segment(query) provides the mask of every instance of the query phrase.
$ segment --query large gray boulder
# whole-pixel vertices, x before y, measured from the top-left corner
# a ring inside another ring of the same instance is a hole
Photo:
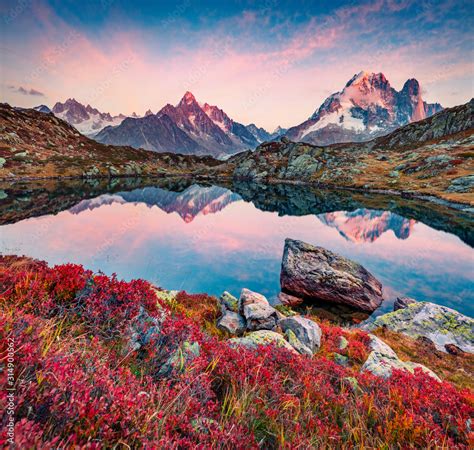
[[[368,326],[369,329],[374,329],[380,327],[385,327],[393,331],[402,333],[414,338],[424,337],[430,339],[439,351],[446,351],[445,346],[451,344],[455,345],[465,352],[474,353],[474,320],[454,310],[444,306],[426,302],[419,302],[410,304],[405,308],[377,317],[375,321]]]
[[[266,298],[262,295],[245,288],[241,292],[239,303],[239,313],[245,318],[248,331],[265,330],[272,330],[276,326],[279,314],[276,309],[271,306]]]
[[[371,340],[369,346],[372,350],[361,369],[362,372],[369,372],[379,377],[386,379],[391,377],[394,369],[414,373],[417,368],[438,381],[442,381],[435,373],[425,366],[420,364],[408,361],[406,362],[400,360],[392,348],[385,343],[375,335],[369,334]]]
[[[387,379],[391,377],[394,369],[397,370],[407,371],[413,374],[418,367],[420,369],[425,373],[438,381],[441,381],[439,377],[432,371],[425,366],[417,363],[401,361],[398,357],[390,357],[374,351],[370,353],[368,358],[360,370],[365,371],[372,373],[372,374],[382,378]]]
[[[284,293],[310,301],[322,300],[327,302],[346,305],[362,311],[372,312],[382,303],[382,284],[361,265],[348,259],[323,248],[311,245],[298,240],[286,239],[285,244],[280,277],[281,288]]]
[[[291,316],[283,319],[279,321],[279,325],[284,332],[291,330],[302,344],[306,347],[310,349],[313,354],[319,350],[321,343],[321,338],[322,332],[318,324],[311,320],[301,316]]]

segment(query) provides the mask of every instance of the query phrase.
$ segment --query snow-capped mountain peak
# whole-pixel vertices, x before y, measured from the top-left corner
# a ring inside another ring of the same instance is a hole
[[[329,96],[307,121],[298,126],[288,130],[287,135],[291,140],[301,140],[320,145],[325,145],[338,142],[363,141],[385,134],[410,122],[421,120],[441,110],[441,104],[428,104],[422,100],[420,86],[417,80],[413,79],[408,80],[401,91],[396,91],[391,85],[383,73],[371,73],[367,71],[361,71],[350,79],[342,90]]]
[[[85,135],[91,136],[95,135],[107,126],[115,126],[120,124],[126,116],[121,114],[117,116],[113,116],[109,113],[103,113],[89,105],[85,106],[73,98],[69,98],[64,103],[58,102],[53,107],[52,112],[58,117],[66,121],[75,127],[80,132]]]

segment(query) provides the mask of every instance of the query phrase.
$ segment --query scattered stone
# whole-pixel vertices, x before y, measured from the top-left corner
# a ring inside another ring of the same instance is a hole
[[[334,356],[334,362],[339,365],[345,367],[347,367],[349,364],[349,358],[346,356],[342,355],[338,353],[335,353]]]
[[[116,168],[113,166],[111,166],[107,169],[109,169],[109,173],[111,176],[115,176],[120,175],[120,171]]]
[[[416,340],[420,345],[433,352],[435,352],[438,350],[437,349],[434,343],[428,338],[424,336],[418,336],[416,339]]]
[[[362,391],[356,378],[354,377],[344,377],[343,379],[343,383],[349,387],[354,393],[361,393]]]
[[[282,263],[280,279],[281,288],[284,293],[301,298],[306,301],[316,301],[321,300],[332,303],[344,304],[363,311],[370,312],[374,311],[382,302],[382,284],[363,267],[359,264],[323,248],[310,245],[301,241],[286,239]]]
[[[394,178],[398,178],[399,176],[399,172],[398,170],[394,170],[389,173],[389,177]]]
[[[387,379],[391,377],[393,369],[400,370],[404,370],[414,374],[416,368],[420,369],[424,372],[438,381],[441,381],[435,373],[423,365],[411,362],[402,362],[397,356],[393,357],[381,354],[375,351],[372,351],[360,371],[366,371],[382,378]]]
[[[369,334],[370,340],[369,347],[372,351],[384,356],[386,356],[392,358],[397,358],[397,356],[393,349],[389,346],[386,343],[376,336],[372,334]]]
[[[17,161],[24,161],[28,156],[28,152],[26,151],[22,151],[24,152],[19,152],[13,155],[12,159],[16,160]]]
[[[161,290],[154,288],[154,291],[157,297],[161,300],[167,303],[173,302],[176,298],[179,292],[180,291],[174,290]]]
[[[138,315],[133,320],[129,326],[129,334],[127,347],[127,352],[131,351],[135,351],[148,344],[152,338],[157,338],[161,333],[161,329],[165,316],[164,310],[160,318],[150,316],[146,310],[141,305]]]
[[[219,299],[221,304],[226,310],[235,312],[237,313],[239,309],[239,300],[228,292],[226,290],[220,297]]]
[[[291,346],[299,353],[302,354],[309,356],[313,356],[313,351],[306,346],[298,339],[296,335],[291,329],[287,329],[285,332],[286,337]]]
[[[415,339],[420,336],[424,336],[432,341],[438,350],[446,352],[445,344],[454,344],[465,352],[474,353],[474,320],[454,310],[441,305],[425,302],[418,302],[413,304],[409,304],[407,308],[402,309],[377,317],[373,323],[369,324],[368,329],[374,329],[380,327],[385,327],[391,330],[405,334]]]
[[[309,348],[312,353],[318,351],[321,344],[321,338],[322,332],[318,324],[311,320],[301,316],[294,316],[281,319],[278,324],[284,332],[291,330],[302,344],[308,348]]]
[[[158,371],[157,375],[162,377],[166,377],[170,375],[174,372],[182,372],[191,364],[194,359],[200,355],[200,346],[198,342],[192,342],[185,341],[182,345],[177,348],[160,368]]]
[[[341,336],[340,335],[338,346],[339,350],[342,350],[346,349],[349,343],[347,339],[345,337]]]
[[[251,331],[260,330],[272,330],[276,325],[278,318],[278,312],[269,304],[267,299],[262,295],[244,288],[242,290],[239,302],[239,313],[246,319],[247,325],[247,329]]]
[[[228,341],[230,346],[242,346],[249,349],[256,349],[260,346],[273,345],[279,348],[284,348],[288,350],[293,353],[297,354],[297,351],[284,339],[282,335],[273,331],[267,330],[260,330],[258,331],[252,332],[243,337],[233,338]]]
[[[416,303],[416,300],[409,297],[397,297],[394,303],[394,311],[408,307],[409,304]]]
[[[246,322],[244,318],[239,314],[235,312],[226,310],[225,311],[217,323],[217,327],[222,330],[231,334],[240,336],[245,332],[246,328]]]

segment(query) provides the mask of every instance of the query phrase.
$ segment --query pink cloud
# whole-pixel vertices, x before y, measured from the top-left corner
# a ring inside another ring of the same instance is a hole
[[[428,89],[429,101],[440,101],[447,106],[469,100],[472,95],[472,85],[465,81],[473,71],[467,58],[460,59],[441,51],[433,52],[433,42],[453,41],[453,36],[427,36],[425,40],[399,46],[392,44],[357,46],[359,33],[374,33],[373,44],[377,43],[381,29],[379,15],[388,11],[398,11],[410,5],[411,1],[377,1],[337,10],[335,14],[311,20],[306,25],[296,28],[285,22],[274,25],[280,38],[274,42],[258,44],[251,32],[266,18],[249,10],[216,28],[196,34],[192,49],[178,42],[173,49],[163,50],[160,44],[168,41],[169,30],[155,30],[151,32],[130,28],[103,27],[99,38],[89,36],[64,22],[42,3],[34,3],[33,14],[43,30],[27,49],[31,56],[21,55],[30,62],[27,70],[24,65],[9,65],[5,70],[7,82],[16,85],[20,83],[34,86],[54,101],[74,97],[107,112],[130,114],[134,111],[143,113],[147,109],[157,110],[167,103],[176,103],[186,90],[191,90],[198,99],[220,106],[234,119],[243,123],[254,123],[272,129],[277,125],[290,126],[305,120],[330,93],[341,89],[353,74],[363,69],[383,72],[397,88],[408,78],[415,77]],[[462,91],[454,99],[446,82],[460,79],[471,93]],[[5,92],[6,99],[16,104],[33,106],[35,100]],[[230,35],[228,30],[239,28],[239,37]],[[409,39],[400,29],[399,36]]]

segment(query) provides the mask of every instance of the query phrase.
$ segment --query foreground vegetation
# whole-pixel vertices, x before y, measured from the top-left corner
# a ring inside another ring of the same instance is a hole
[[[440,383],[422,373],[395,372],[388,381],[358,371],[368,354],[368,336],[360,330],[348,330],[322,323],[323,336],[321,350],[312,358],[293,354],[284,349],[263,346],[259,350],[235,349],[226,344],[226,337],[214,325],[220,309],[213,297],[182,293],[173,297],[141,280],[125,282],[69,264],[50,268],[45,263],[16,257],[3,257],[0,266],[1,303],[2,365],[4,370],[7,337],[13,338],[15,353],[15,443],[21,448],[41,448],[82,446],[86,448],[151,446],[161,448],[361,448],[421,447],[426,448],[467,448],[473,444],[471,422],[474,412],[472,391],[446,382]],[[350,364],[346,367],[335,364],[334,356],[337,351],[349,357]],[[0,445],[7,445],[4,415]],[[347,347],[341,351],[339,345],[341,335],[349,341]],[[6,393],[2,390],[0,404],[5,411]],[[2,385],[6,387],[7,371],[1,370]]]

